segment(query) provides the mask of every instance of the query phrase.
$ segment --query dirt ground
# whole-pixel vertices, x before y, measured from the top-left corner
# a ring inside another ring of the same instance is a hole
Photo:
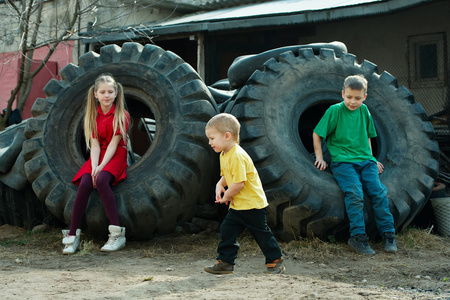
[[[450,238],[443,238],[421,229],[410,229],[398,236],[399,253],[392,255],[383,253],[381,242],[370,242],[378,255],[370,257],[357,255],[344,243],[325,243],[319,240],[302,240],[279,244],[285,254],[286,273],[282,275],[266,275],[263,255],[251,237],[244,234],[240,240],[241,248],[233,275],[212,275],[205,272],[202,268],[215,262],[218,234],[209,232],[195,235],[175,234],[143,242],[128,242],[126,248],[114,253],[104,253],[99,251],[105,241],[82,234],[82,250],[73,256],[63,256],[60,229],[53,228],[44,233],[30,233],[20,228],[4,225],[0,227],[0,283],[1,299],[95,299],[395,299],[450,299]]]

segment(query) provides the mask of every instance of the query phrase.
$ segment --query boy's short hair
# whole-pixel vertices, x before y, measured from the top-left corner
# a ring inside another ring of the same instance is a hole
[[[343,89],[345,90],[345,88],[349,88],[353,90],[363,90],[365,94],[367,91],[368,83],[364,76],[360,74],[359,75],[355,75],[349,76],[344,80],[344,85]]]
[[[205,129],[213,128],[222,133],[230,132],[232,136],[236,142],[239,142],[239,138],[240,124],[236,117],[230,114],[226,113],[221,113],[217,115],[216,115],[210,119],[206,125]]]

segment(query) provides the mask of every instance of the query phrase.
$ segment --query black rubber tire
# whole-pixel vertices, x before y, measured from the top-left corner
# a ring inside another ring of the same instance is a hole
[[[29,184],[29,183],[24,171],[24,159],[22,153],[22,145],[25,138],[24,132],[27,119],[19,124],[8,126],[5,130],[0,132],[0,149],[2,149],[0,156],[0,182],[1,182],[11,188],[19,191],[26,188]]]
[[[0,225],[7,224],[24,228],[30,230],[35,226],[45,223],[51,226],[60,226],[61,222],[57,220],[57,218],[52,215],[41,201],[35,195],[29,184],[20,190],[14,189],[0,182]]]
[[[36,197],[26,176],[24,170],[24,159],[22,153],[22,144],[25,139],[24,132],[26,121],[24,122],[7,127],[4,131],[0,132],[0,148],[4,150],[0,153],[0,225],[7,224],[22,227],[30,231],[34,226],[44,223],[51,225],[61,224],[51,215],[42,202]]]
[[[433,227],[431,226],[436,226],[436,222],[434,212],[431,203],[431,199],[436,198],[442,198],[447,197],[446,192],[446,184],[439,182],[435,182],[432,191],[428,200],[420,211],[411,222],[411,225],[418,228],[429,229]]]
[[[0,152],[0,173],[7,173],[13,166],[22,149],[22,144],[25,139],[24,132],[26,121],[18,124],[9,126],[4,130],[0,132],[0,149],[3,149]]]
[[[227,91],[231,91],[232,89],[232,88],[229,82],[228,78],[224,78],[226,79],[222,79],[212,84],[210,87],[212,87],[216,89]]]
[[[23,151],[19,153],[19,154],[11,169],[6,173],[0,173],[0,182],[1,182],[9,187],[14,189],[18,191],[22,190],[31,185],[26,176],[24,168],[25,161],[23,155]]]
[[[24,134],[28,139],[23,144],[26,174],[38,198],[43,201],[52,213],[69,225],[77,187],[70,181],[87,158],[83,151],[83,135],[81,129],[87,91],[99,74],[109,72],[123,85],[130,117],[151,117],[157,122],[157,132],[151,145],[140,160],[127,169],[128,179],[113,187],[119,212],[120,225],[126,227],[128,239],[148,239],[158,233],[167,233],[173,231],[178,221],[183,222],[194,216],[196,204],[207,201],[209,188],[213,182],[214,166],[217,159],[210,147],[204,133],[206,122],[217,113],[217,106],[207,88],[195,70],[175,54],[153,45],[141,45],[137,43],[125,43],[122,47],[111,45],[102,47],[99,54],[91,52],[79,57],[80,67],[70,64],[61,70],[62,81],[51,80],[44,89],[47,99],[37,99],[32,109],[35,118],[29,121]],[[97,192],[92,192],[86,213],[83,228],[92,234],[106,236],[109,222]]]
[[[215,101],[217,104],[221,104],[225,102],[231,98],[235,93],[236,90],[228,91],[230,90],[223,90],[208,86],[208,88]]]
[[[443,183],[439,182],[435,182],[431,193],[430,198],[442,198],[447,196],[446,193],[446,185]]]
[[[321,171],[314,166],[312,139],[312,131],[329,105],[342,101],[341,91],[344,79],[349,75],[363,74],[369,82],[368,96],[365,102],[372,114],[378,135],[372,144],[376,158],[386,166],[380,177],[388,189],[388,196],[396,227],[400,231],[407,226],[420,210],[431,193],[439,166],[439,150],[432,125],[426,121],[426,114],[406,88],[397,86],[397,80],[386,71],[379,75],[376,65],[366,61],[358,64],[355,55],[343,53],[338,59],[332,49],[321,49],[317,56],[311,49],[300,49],[299,54],[287,52],[279,56],[278,60],[270,59],[264,65],[263,71],[255,72],[227,109],[241,121],[241,144],[254,160],[269,200],[268,221],[281,238],[289,240],[301,236],[327,238],[343,238],[348,236],[348,223],[345,212],[343,195],[329,170]],[[368,198],[365,207],[367,232],[371,235],[377,234]]]
[[[236,88],[244,86],[249,77],[257,70],[261,70],[264,63],[271,58],[276,58],[281,54],[288,51],[298,54],[299,49],[310,48],[317,54],[323,48],[333,49],[338,57],[343,53],[347,53],[347,46],[341,42],[335,41],[330,43],[313,43],[305,45],[299,45],[287,46],[270,50],[257,54],[240,56],[235,59],[228,70],[228,82],[232,88]]]

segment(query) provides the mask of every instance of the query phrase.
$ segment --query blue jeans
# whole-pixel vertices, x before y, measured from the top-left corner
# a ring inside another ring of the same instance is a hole
[[[340,188],[345,193],[345,205],[350,224],[350,235],[353,236],[360,234],[365,234],[364,208],[364,198],[363,189],[370,196],[375,220],[377,228],[380,234],[387,232],[395,232],[393,217],[389,209],[389,201],[386,196],[387,192],[387,188],[383,185],[379,179],[377,163],[368,159],[367,161],[357,163],[337,162],[331,162],[331,168],[332,172]]]

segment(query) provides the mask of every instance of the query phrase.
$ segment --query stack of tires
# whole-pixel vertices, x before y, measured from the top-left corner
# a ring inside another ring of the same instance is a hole
[[[58,219],[70,224],[73,203],[77,189],[70,180],[87,158],[86,146],[83,142],[82,122],[87,91],[101,73],[111,73],[123,86],[128,109],[132,119],[134,128],[146,126],[142,120],[154,120],[156,127],[151,139],[144,140],[137,130],[132,131],[130,138],[134,148],[142,150],[139,156],[127,170],[128,179],[113,188],[118,208],[121,225],[127,227],[127,237],[131,239],[147,239],[158,233],[163,234],[173,231],[178,223],[190,220],[194,215],[197,203],[205,202],[209,195],[206,191],[213,184],[215,169],[211,168],[217,159],[210,147],[204,133],[206,122],[217,113],[217,105],[202,80],[192,68],[175,54],[152,45],[142,45],[135,43],[126,43],[121,47],[111,45],[102,47],[99,54],[90,52],[80,57],[80,66],[70,64],[61,70],[62,81],[51,80],[44,88],[46,99],[37,99],[32,109],[33,119],[28,120],[25,130],[26,140],[23,144],[26,175],[36,195]],[[106,236],[109,223],[98,194],[94,191],[91,195],[82,227],[92,234]]]
[[[429,198],[438,170],[439,149],[434,137],[434,131],[424,111],[407,89],[398,86],[395,78],[385,71],[380,76],[376,66],[366,60],[359,64],[355,56],[349,53],[342,43],[335,42],[328,44],[314,44],[276,49],[256,55],[238,58],[230,68],[227,80],[207,88],[196,72],[177,55],[153,45],[126,43],[121,47],[110,45],[102,47],[99,54],[91,52],[81,56],[79,66],[69,65],[60,71],[61,81],[51,80],[44,89],[46,97],[37,99],[32,110],[34,117],[22,125],[21,155],[25,181],[48,212],[64,223],[69,225],[76,188],[70,181],[88,156],[84,142],[82,127],[86,92],[99,74],[110,73],[123,85],[128,109],[134,123],[130,138],[133,146],[127,180],[114,187],[121,225],[127,227],[127,237],[131,239],[148,239],[155,235],[172,232],[178,224],[191,220],[200,204],[213,203],[212,191],[219,174],[217,154],[212,151],[204,134],[205,123],[218,112],[229,112],[241,121],[241,144],[254,160],[269,200],[268,221],[279,237],[289,240],[301,237],[339,238],[348,234],[343,195],[329,170],[320,172],[313,164],[312,130],[328,107],[340,101],[343,80],[349,75],[363,74],[369,82],[368,96],[365,102],[372,114],[378,134],[372,146],[376,157],[386,166],[380,180],[387,186],[396,229],[400,231],[407,226]],[[82,226],[90,233],[105,236],[108,220],[98,195],[95,191],[91,196]],[[365,209],[368,233],[376,234],[368,197]],[[153,124],[151,137],[142,134],[146,120]],[[1,133],[0,143],[6,134]]]
[[[50,225],[59,225],[58,220],[51,214],[43,203],[39,201],[31,188],[24,171],[24,159],[22,149],[22,144],[25,139],[24,132],[26,121],[19,124],[8,126],[5,130],[0,132],[0,225],[8,224],[29,229],[44,222]]]
[[[268,221],[280,237],[289,240],[302,236],[334,239],[348,237],[348,223],[344,206],[344,197],[329,169],[320,172],[314,165],[314,154],[312,140],[312,131],[329,106],[342,101],[341,91],[344,80],[348,75],[363,74],[368,81],[368,95],[365,102],[373,117],[378,136],[372,143],[374,155],[385,167],[380,177],[388,189],[388,196],[397,231],[404,229],[424,206],[429,197],[439,170],[439,150],[432,125],[427,120],[427,115],[419,103],[415,103],[413,95],[404,87],[399,87],[395,78],[387,72],[379,73],[376,65],[366,60],[359,64],[355,55],[346,53],[345,45],[338,42],[327,44],[313,44],[291,49],[282,48],[257,55],[238,58],[228,71],[229,81],[236,90],[223,110],[238,117],[241,124],[241,144],[254,160],[269,200]],[[372,236],[377,234],[369,197],[365,198],[365,215],[367,231]],[[255,70],[242,86],[239,69],[253,64]],[[274,54],[261,65],[261,56],[269,56]]]

